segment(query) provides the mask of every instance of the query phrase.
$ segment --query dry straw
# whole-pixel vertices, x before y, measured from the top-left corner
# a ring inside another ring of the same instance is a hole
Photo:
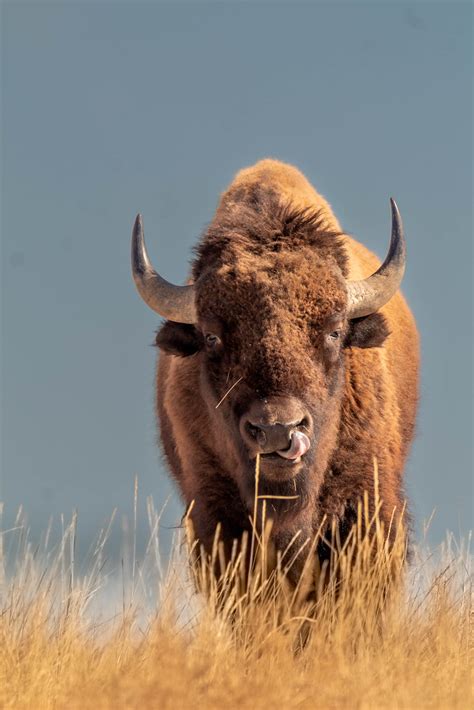
[[[135,482],[132,542],[132,553],[120,562],[121,584],[110,584],[111,569],[106,562],[107,542],[113,520],[101,532],[84,571],[78,572],[75,547],[77,515],[65,527],[59,547],[53,549],[49,530],[39,546],[30,545],[21,512],[12,528],[0,535],[0,708],[153,708],[168,709],[209,708],[323,708],[407,708],[472,708],[471,666],[472,662],[471,629],[472,591],[468,565],[469,550],[450,539],[436,554],[416,549],[411,565],[405,569],[405,537],[397,530],[390,545],[378,515],[380,500],[370,516],[367,496],[360,502],[358,524],[343,545],[333,529],[331,563],[320,568],[313,553],[324,527],[300,551],[306,561],[296,589],[287,581],[294,559],[272,550],[266,497],[258,495],[259,471],[257,465],[252,534],[239,546],[235,544],[229,565],[217,533],[211,558],[202,555],[192,537],[191,517],[186,518],[190,546],[176,542],[175,553],[165,574],[162,570],[158,536],[159,518],[151,499],[146,502],[151,534],[144,554],[138,554],[136,538],[138,487]]]

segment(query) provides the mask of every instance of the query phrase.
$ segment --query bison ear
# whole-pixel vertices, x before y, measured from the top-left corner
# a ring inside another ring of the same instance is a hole
[[[385,317],[379,313],[374,313],[367,316],[353,319],[349,321],[349,328],[345,342],[345,347],[352,347],[365,348],[380,347],[388,336],[389,332],[388,326]]]
[[[203,344],[202,334],[193,325],[178,323],[171,321],[166,321],[161,328],[157,331],[155,343],[160,349],[169,354],[184,357],[197,353],[201,348]]]

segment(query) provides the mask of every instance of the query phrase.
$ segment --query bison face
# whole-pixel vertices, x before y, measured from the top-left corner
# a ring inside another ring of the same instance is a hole
[[[132,236],[132,273],[139,293],[151,308],[168,320],[157,335],[157,346],[176,356],[193,356],[198,369],[205,426],[199,436],[205,437],[204,447],[217,466],[233,475],[249,508],[253,500],[257,453],[261,462],[261,493],[274,496],[271,504],[277,511],[280,506],[303,507],[310,497],[316,497],[333,450],[337,445],[347,348],[379,346],[387,335],[384,318],[377,312],[399,289],[405,266],[405,244],[400,213],[392,199],[392,233],[387,258],[373,275],[358,281],[347,281],[347,258],[341,234],[324,213],[281,203],[274,192],[256,186],[250,193],[234,193],[224,199],[198,248],[193,270],[193,284],[178,286],[169,283],[153,268],[145,247],[141,215],[137,215]]]
[[[284,497],[272,499],[274,510],[291,510],[306,504],[310,496],[316,496],[332,452],[336,446],[344,379],[345,349],[353,343],[366,347],[381,338],[381,323],[377,324],[377,315],[351,322],[346,318],[347,302],[346,283],[336,262],[329,259],[319,259],[310,249],[301,249],[296,253],[284,252],[263,257],[236,258],[234,262],[207,269],[200,276],[196,297],[198,320],[196,326],[168,322],[158,334],[157,343],[165,351],[182,356],[194,354],[200,371],[201,393],[210,421],[209,430],[202,434],[208,437],[219,460],[236,462],[232,472],[243,497],[249,504],[253,500],[256,458],[260,454],[260,491],[264,494]]]

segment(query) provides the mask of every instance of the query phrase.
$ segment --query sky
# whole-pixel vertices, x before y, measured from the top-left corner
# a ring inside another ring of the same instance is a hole
[[[35,534],[46,527],[50,514],[57,521],[77,509],[81,541],[91,540],[116,507],[118,536],[121,517],[132,513],[134,476],[139,485],[139,534],[146,535],[145,498],[152,495],[157,508],[164,506],[161,535],[166,545],[182,515],[182,503],[168,476],[157,444],[153,384],[156,353],[151,346],[160,319],[136,295],[130,273],[129,252],[131,226],[138,210],[143,214],[149,250],[162,275],[178,284],[185,281],[194,244],[212,217],[219,195],[239,169],[269,155],[297,165],[330,202],[344,229],[384,257],[390,233],[389,195],[396,198],[404,218],[409,260],[402,288],[416,316],[422,342],[422,381],[417,435],[406,471],[406,484],[418,538],[434,510],[428,538],[436,546],[449,530],[463,536],[472,525],[472,5],[458,2],[277,2],[199,2],[2,2],[1,205],[1,497],[8,526],[22,504]]]

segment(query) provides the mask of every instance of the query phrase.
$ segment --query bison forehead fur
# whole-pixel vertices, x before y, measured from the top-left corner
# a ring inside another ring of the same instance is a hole
[[[283,549],[298,529],[303,540],[317,530],[325,515],[330,527],[335,519],[342,537],[348,533],[361,498],[366,490],[372,502],[374,457],[378,463],[383,518],[388,528],[394,509],[401,511],[404,505],[402,474],[414,430],[418,381],[418,337],[413,317],[399,291],[379,311],[364,317],[348,318],[347,282],[368,278],[379,267],[378,259],[361,244],[343,232],[328,204],[297,169],[274,160],[265,160],[239,173],[221,198],[214,219],[197,245],[191,280],[195,285],[196,323],[166,321],[156,336],[160,351],[157,373],[157,407],[162,443],[172,473],[188,506],[193,501],[192,518],[198,539],[209,551],[218,522],[225,542],[230,543],[247,529],[252,511],[254,457],[259,445],[266,461],[261,481],[264,492],[283,495],[297,493],[293,501],[275,502],[267,509],[274,519],[272,534],[277,547]],[[288,450],[281,441],[288,437]]]

